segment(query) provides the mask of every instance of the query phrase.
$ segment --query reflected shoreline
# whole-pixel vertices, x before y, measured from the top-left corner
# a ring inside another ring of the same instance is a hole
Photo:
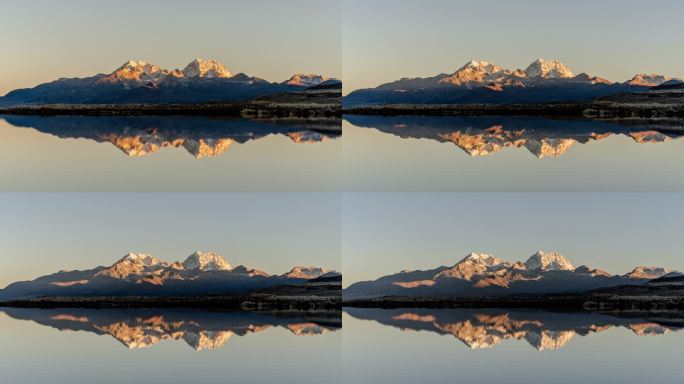
[[[614,135],[622,135],[630,138],[637,143],[659,143],[679,138],[684,135],[684,120],[677,119],[614,121],[606,120],[570,119],[539,117],[507,116],[410,116],[343,115],[346,121],[359,128],[371,128],[383,133],[406,139],[426,139],[442,143],[452,143],[472,157],[492,155],[506,148],[524,148],[538,158],[557,157],[567,152],[573,145],[599,141]]]
[[[62,139],[88,139],[100,143],[107,142],[112,144],[130,157],[137,157],[152,154],[163,148],[183,148],[195,158],[212,157],[219,156],[228,150],[231,145],[245,143],[273,135],[283,136],[298,144],[312,144],[333,140],[341,136],[341,120],[337,118],[295,119],[266,119],[225,118],[202,116],[87,116],[72,115],[50,116],[22,115],[0,115],[9,124],[18,128],[32,128],[42,133],[49,134]]]
[[[612,328],[624,328],[630,330],[635,336],[659,336],[678,331],[684,327],[684,312],[641,313],[637,312],[627,315],[620,315],[586,312],[555,312],[531,309],[507,309],[503,308],[457,309],[398,308],[392,309],[364,308],[344,307],[343,311],[354,318],[361,320],[374,321],[382,325],[396,328],[402,331],[425,331],[442,335],[453,336],[473,350],[478,349],[493,348],[507,340],[524,341],[537,350],[557,350],[566,346],[573,338],[598,334]]]
[[[109,335],[130,349],[148,348],[164,340],[183,341],[197,351],[205,349],[217,349],[225,345],[231,337],[239,337],[257,333],[273,328],[282,328],[288,330],[293,336],[316,336],[333,332],[341,328],[341,311],[275,311],[265,312],[206,310],[194,309],[157,309],[153,308],[121,309],[59,308],[48,309],[0,307],[1,312],[16,320],[27,320],[63,331],[83,331],[101,335]]]

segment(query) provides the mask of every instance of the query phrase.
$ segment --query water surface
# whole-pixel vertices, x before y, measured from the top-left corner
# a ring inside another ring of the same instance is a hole
[[[610,121],[566,120],[526,117],[504,117],[362,116],[348,115],[344,122],[343,172],[346,190],[353,191],[533,191],[539,192],[552,191],[684,191],[684,138],[684,127],[672,122],[618,124]]]
[[[205,383],[242,382],[265,383],[319,383],[322,377],[331,382],[338,382],[341,354],[340,313],[319,312],[315,313],[290,312],[284,313],[225,312],[174,309],[54,309],[0,308],[0,368],[3,373],[3,382],[20,383],[50,382],[55,383],[169,383],[182,382]]]
[[[633,317],[627,318],[585,313],[554,313],[532,310],[472,309],[370,309],[346,308],[343,317],[344,326],[343,341],[344,380],[348,383],[431,383],[457,382],[472,383],[528,383],[533,382],[556,383],[665,383],[678,382],[684,373],[681,361],[684,338],[681,320],[674,324],[660,316],[649,318]]]
[[[339,171],[341,148],[339,137],[339,121],[331,120],[307,121],[259,121],[244,119],[226,119],[192,116],[113,116],[105,117],[83,116],[14,116],[4,115],[0,123],[0,190],[11,191],[305,191],[333,191],[339,189]]]

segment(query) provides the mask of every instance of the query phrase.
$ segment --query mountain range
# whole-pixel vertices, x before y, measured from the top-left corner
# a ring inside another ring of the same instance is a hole
[[[427,309],[423,308],[397,309],[355,308],[345,308],[345,312],[357,319],[370,320],[405,331],[424,331],[453,336],[471,349],[483,349],[496,347],[506,340],[523,340],[538,351],[557,350],[566,346],[574,337],[595,334],[617,327],[624,327],[637,336],[658,335],[681,330],[681,323],[665,319],[651,320],[632,316],[623,318],[602,314],[583,312],[548,312],[536,310],[480,309]]]
[[[10,124],[17,127],[33,128],[40,132],[63,138],[80,138],[92,140],[99,143],[110,143],[130,157],[144,156],[157,152],[163,148],[182,148],[196,158],[211,157],[221,155],[234,145],[261,139],[271,135],[281,135],[296,143],[317,143],[335,139],[341,135],[339,122],[323,120],[298,123],[266,120],[253,120],[241,118],[225,119],[218,119],[201,116],[74,116],[45,117],[33,115],[6,115],[1,117]]]
[[[565,120],[536,117],[506,116],[497,117],[489,116],[398,116],[346,115],[345,119],[355,126],[370,128],[405,139],[427,139],[443,143],[451,143],[472,156],[485,156],[497,153],[506,148],[524,148],[538,158],[561,156],[576,144],[582,144],[602,140],[615,135],[622,135],[630,138],[637,143],[658,143],[680,138],[684,133],[679,127],[669,126],[664,122],[651,122],[643,125],[633,121],[625,125],[614,121],[601,121],[582,119],[569,119]]]
[[[128,61],[109,74],[100,74],[83,78],[63,78],[31,88],[13,90],[0,99],[0,106],[55,104],[193,104],[199,103],[241,101],[278,93],[296,92],[312,87],[332,86],[342,84],[339,80],[316,74],[296,74],[284,81],[276,83],[242,73],[234,74],[224,65],[214,60],[195,59],[183,69],[167,70],[149,62],[132,60]]]
[[[243,266],[232,266],[221,254],[196,252],[189,256],[182,262],[165,262],[154,256],[136,253],[129,253],[110,266],[100,266],[89,270],[61,271],[32,280],[12,283],[0,291],[0,299],[6,300],[25,299],[44,297],[78,297],[183,296],[228,295],[246,294],[259,290],[285,285],[298,285],[330,277],[340,277],[340,273],[317,267],[306,267],[298,266],[287,272],[279,275],[272,275],[264,271]]]
[[[637,92],[665,84],[674,84],[682,81],[657,74],[638,74],[626,81],[618,83],[584,73],[576,75],[566,66],[557,60],[549,60],[537,59],[524,69],[509,70],[490,62],[474,60],[467,63],[451,74],[441,74],[426,78],[405,78],[370,89],[361,89],[352,92],[343,99],[343,106],[348,107],[384,104],[467,104],[490,103],[494,104],[517,103],[536,103],[585,100],[627,92]]]
[[[581,292],[601,288],[642,284],[654,279],[681,275],[681,273],[658,267],[650,267],[640,266],[625,274],[617,275],[583,265],[576,268],[567,258],[557,253],[538,251],[525,261],[509,262],[488,254],[471,253],[453,266],[442,266],[435,269],[411,271],[407,270],[371,281],[356,282],[343,291],[343,299],[375,298],[387,296],[416,297],[467,297],[504,296],[514,294],[547,294]]]

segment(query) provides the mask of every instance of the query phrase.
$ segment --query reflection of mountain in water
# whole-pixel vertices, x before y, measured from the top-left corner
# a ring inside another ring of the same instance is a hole
[[[175,116],[171,117],[155,116],[56,116],[48,117],[21,115],[7,115],[3,117],[8,123],[18,127],[31,127],[41,132],[51,134],[61,138],[82,138],[111,143],[130,156],[141,156],[153,153],[164,147],[184,148],[196,158],[217,156],[223,153],[234,143],[243,143],[274,134],[288,136],[294,143],[316,143],[336,138],[341,133],[339,120],[327,119],[290,123],[232,118],[212,118],[200,116]]]
[[[215,349],[223,346],[232,336],[242,336],[263,331],[272,327],[283,327],[298,336],[323,334],[341,328],[340,312],[289,312],[284,314],[256,312],[218,312],[178,309],[58,309],[2,308],[5,313],[13,318],[23,320],[31,320],[39,324],[56,328],[62,330],[91,332],[100,335],[110,335],[131,349],[150,347],[164,340],[183,340],[196,350]]]
[[[613,135],[626,135],[638,143],[653,143],[662,142],[684,135],[684,126],[660,125],[623,125],[611,122],[587,120],[561,120],[531,117],[473,117],[451,116],[440,117],[430,116],[395,116],[391,117],[350,115],[344,117],[352,124],[362,127],[369,127],[404,138],[422,138],[452,143],[473,156],[490,155],[508,147],[525,148],[539,158],[559,156],[576,143],[584,144],[592,141],[601,140]]]
[[[382,324],[399,328],[404,331],[429,331],[444,335],[452,335],[472,349],[491,348],[506,340],[524,340],[538,350],[555,350],[563,347],[575,336],[583,336],[604,331],[614,327],[625,327],[640,336],[649,335],[660,335],[678,329],[684,324],[674,325],[671,319],[667,321],[651,320],[636,318],[623,318],[591,313],[561,313],[527,310],[483,309],[423,309],[419,308],[387,310],[383,309],[345,308],[346,313],[356,318],[366,320],[374,320]]]

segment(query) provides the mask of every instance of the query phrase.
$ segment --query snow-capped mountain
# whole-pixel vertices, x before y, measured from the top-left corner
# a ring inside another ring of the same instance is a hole
[[[540,58],[536,60],[527,67],[524,72],[527,78],[543,78],[547,79],[564,78],[573,78],[574,75],[570,69],[560,62],[556,60],[544,60]]]
[[[663,75],[657,74],[637,74],[631,79],[626,82],[627,84],[637,86],[652,87],[661,85],[673,79],[669,77]]]
[[[324,76],[315,74],[295,74],[289,79],[283,83],[287,85],[309,87],[318,85],[330,80],[334,80]]]
[[[488,103],[496,104],[513,103],[541,103],[545,102],[586,100],[631,91],[644,91],[669,79],[658,75],[638,75],[631,81],[620,83],[614,83],[608,80],[583,73],[576,75],[565,65],[557,60],[537,59],[524,69],[510,70],[488,61],[472,60],[450,74],[442,74],[425,78],[407,78],[384,84],[372,89],[363,89],[352,92],[344,98],[343,104],[348,107],[379,104],[443,104]]]
[[[129,60],[113,72],[101,78],[99,81],[112,83],[137,81],[146,82],[158,82],[170,74],[158,66],[144,61],[139,61]]]
[[[213,60],[204,60],[198,58],[189,63],[183,70],[182,72],[185,77],[191,78],[195,77],[206,78],[229,78],[234,76],[223,64]]]
[[[211,271],[228,271],[232,269],[231,265],[220,255],[212,252],[205,253],[198,251],[190,255],[182,264],[184,268],[188,270]]]
[[[539,251],[528,258],[528,259],[524,264],[525,268],[531,271],[552,271],[556,270],[563,271],[573,271],[576,269],[569,260],[563,256],[555,252],[547,253]]]
[[[0,106],[46,104],[122,104],[131,103],[150,104],[224,102],[248,100],[256,97],[280,93],[300,91],[332,80],[320,75],[295,75],[290,80],[282,82],[271,82],[242,73],[234,74],[225,65],[214,60],[195,59],[182,69],[167,70],[147,61],[129,60],[109,74],[99,74],[84,78],[63,78],[28,89],[17,89],[0,98]]]
[[[170,295],[241,294],[285,284],[296,284],[305,283],[315,275],[317,271],[327,271],[322,268],[312,267],[306,269],[309,273],[273,275],[263,271],[243,266],[233,266],[221,255],[211,252],[206,253],[197,251],[181,262],[166,262],[152,255],[137,253],[129,253],[108,267],[102,266],[93,269],[80,271],[62,271],[32,280],[13,283],[0,291],[0,298],[6,299],[51,296],[166,296]]]
[[[636,266],[633,270],[623,276],[630,278],[637,279],[656,279],[667,275],[672,273],[676,273],[678,272],[669,269],[655,266]]]
[[[284,277],[293,278],[297,278],[312,279],[317,278],[330,273],[334,271],[318,267],[310,266],[294,266],[290,271],[283,275]]]
[[[531,293],[542,294],[585,291],[592,289],[628,284],[641,284],[670,272],[661,268],[649,268],[642,274],[613,275],[605,271],[584,266],[574,267],[570,260],[557,253],[538,251],[525,261],[510,262],[487,254],[471,253],[451,267],[443,266],[435,269],[420,271],[403,271],[393,275],[385,276],[373,281],[359,282],[351,285],[343,291],[343,297],[347,299],[390,296],[427,297],[456,296],[496,296],[520,293]]]
[[[437,81],[440,83],[458,86],[472,87],[483,86],[489,83],[501,83],[513,76],[510,70],[505,70],[497,65],[489,62],[473,60],[464,65],[451,75],[442,78]]]

